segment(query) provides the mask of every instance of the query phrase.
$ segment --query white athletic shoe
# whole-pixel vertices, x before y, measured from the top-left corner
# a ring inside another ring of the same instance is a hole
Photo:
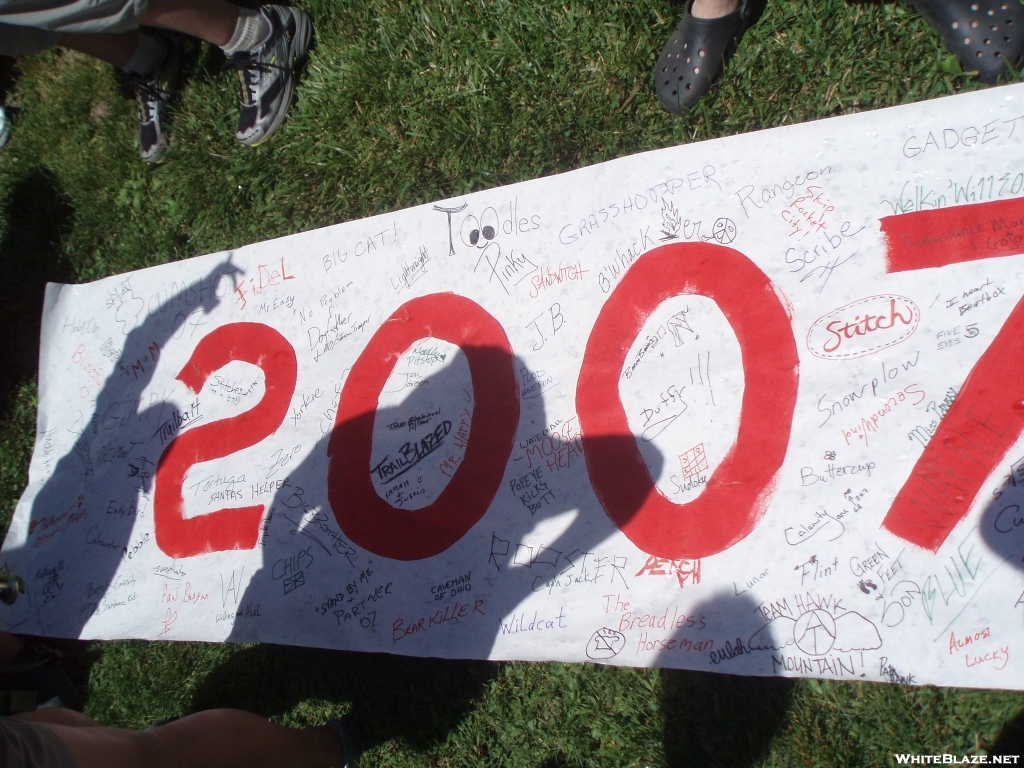
[[[179,74],[182,40],[176,36],[159,32],[149,35],[161,40],[166,48],[166,56],[154,72],[145,76],[135,75],[128,80],[128,87],[135,92],[138,105],[138,143],[140,155],[144,162],[154,164],[161,161],[169,148],[169,135],[165,126],[168,106],[176,88]]]
[[[305,56],[311,40],[311,23],[305,11],[290,7],[269,5],[260,7],[260,11],[269,21],[272,31],[264,42],[251,51],[238,53],[228,58],[226,67],[237,69],[241,83],[240,112],[236,139],[247,146],[259,144],[273,134],[282,123],[292,102],[299,64]]]

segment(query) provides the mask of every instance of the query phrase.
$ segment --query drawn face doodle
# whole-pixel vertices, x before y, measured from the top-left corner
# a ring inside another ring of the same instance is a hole
[[[495,240],[499,230],[499,223],[497,211],[492,207],[487,207],[481,214],[479,219],[474,215],[468,215],[463,220],[460,231],[462,242],[468,247],[484,251],[481,255],[487,254],[491,261],[495,262],[500,254],[500,246]]]

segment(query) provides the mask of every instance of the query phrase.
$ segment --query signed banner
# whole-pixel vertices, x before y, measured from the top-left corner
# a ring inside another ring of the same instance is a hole
[[[38,428],[28,484],[3,546],[2,559],[26,581],[27,593],[0,614],[3,629],[62,637],[269,642],[439,657],[581,661],[775,675],[1024,689],[1024,487],[1024,86],[1010,87],[646,153],[554,176],[75,286],[49,285],[42,326]]]

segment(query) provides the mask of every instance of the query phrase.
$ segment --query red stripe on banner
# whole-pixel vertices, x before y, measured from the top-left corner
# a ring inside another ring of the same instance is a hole
[[[969,374],[960,392],[917,462],[910,476],[897,495],[883,522],[883,527],[905,540],[936,552],[954,527],[967,513],[985,480],[1016,441],[1024,427],[1024,353],[1021,341],[1024,330],[1024,302],[1019,302],[992,343]]]
[[[891,273],[930,268],[983,259],[1024,253],[1024,197],[1008,200],[966,205],[888,216],[881,219],[881,229],[887,241],[887,272]]]
[[[922,548],[937,551],[955,527],[964,518],[985,481],[1024,429],[1024,301],[1020,301],[967,377],[959,394],[918,460],[883,521],[883,528]],[[880,225],[888,243],[888,272],[897,272],[936,267],[994,257],[1024,253],[1024,198],[910,213],[883,218]]]

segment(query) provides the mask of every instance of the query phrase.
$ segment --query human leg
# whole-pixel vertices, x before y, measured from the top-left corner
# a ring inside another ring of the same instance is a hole
[[[136,29],[120,33],[66,33],[61,35],[60,44],[64,47],[81,52],[109,63],[119,68],[124,68],[137,48],[140,36]]]
[[[52,731],[69,749],[81,768],[161,768],[168,766],[183,768],[342,768],[348,764],[339,737],[329,725],[299,730],[275,725],[254,714],[240,710],[218,709],[197,713],[152,730],[140,732],[108,727],[74,727],[56,722],[56,716],[44,710],[37,711],[31,719]],[[19,715],[18,719],[29,720],[25,715]],[[46,717],[55,718],[47,724]]]
[[[198,38],[219,46],[224,46],[229,42],[235,30],[239,17],[239,7],[223,0],[149,0],[148,6],[140,19],[141,24],[168,29]]]
[[[138,104],[138,140],[140,155],[144,162],[157,163],[163,158],[169,146],[169,137],[165,129],[168,105],[175,91],[179,69],[180,40],[161,33],[144,34],[134,30],[121,33],[64,33],[59,40],[61,45],[110,63],[129,74],[128,86],[135,92]]]
[[[239,71],[241,83],[240,117],[235,136],[240,142],[251,145],[260,143],[270,136],[282,123],[291,103],[297,78],[296,67],[307,51],[311,36],[309,16],[299,9],[265,5],[258,10],[242,9],[223,0],[149,0],[149,4],[141,19],[142,23],[188,34],[220,46],[228,57],[229,66]]]
[[[0,765],[11,768],[80,768],[65,744],[47,727],[27,722],[11,717],[0,717]]]
[[[0,7],[0,22],[32,40],[30,48],[13,40],[9,50],[0,48],[0,54],[19,56],[58,44],[57,34],[62,35],[60,44],[121,66],[110,57],[127,60],[123,54],[131,55],[131,45],[135,38],[135,28],[140,24],[166,29],[199,38],[222,47],[229,42],[237,24],[240,8],[224,0],[66,0],[62,3],[46,2],[21,2],[19,10]]]
[[[298,75],[297,66],[305,56],[313,34],[309,18],[303,10],[280,6],[263,6],[256,10],[243,9],[224,0],[143,0],[72,0],[66,9],[49,9],[48,13],[19,14],[14,25],[4,23],[13,15],[0,12],[0,33],[6,28],[28,30],[34,24],[47,31],[40,40],[32,39],[31,51],[59,41],[65,46],[102,59],[129,72],[139,100],[139,148],[144,162],[159,162],[170,144],[163,128],[163,120],[179,69],[177,40],[124,29],[139,23],[191,35],[220,46],[228,57],[228,66],[239,71],[241,83],[240,116],[235,135],[238,141],[250,145],[260,144],[278,129],[290,108]],[[8,38],[0,34],[0,43]]]
[[[64,707],[46,707],[28,712],[17,713],[13,718],[27,722],[74,727],[101,727],[98,722],[80,712]]]
[[[739,0],[694,0],[691,12],[695,17],[709,19],[720,18],[728,15],[734,12],[738,9],[740,4]]]
[[[240,142],[249,145],[259,144],[275,132],[283,121],[292,102],[300,62],[304,59],[311,41],[312,31],[309,16],[300,9],[281,6],[262,6],[258,11],[259,19],[266,22],[269,30],[266,38],[250,49],[233,50],[225,47],[228,58],[227,66],[238,70],[241,86],[240,115],[235,137]]]

